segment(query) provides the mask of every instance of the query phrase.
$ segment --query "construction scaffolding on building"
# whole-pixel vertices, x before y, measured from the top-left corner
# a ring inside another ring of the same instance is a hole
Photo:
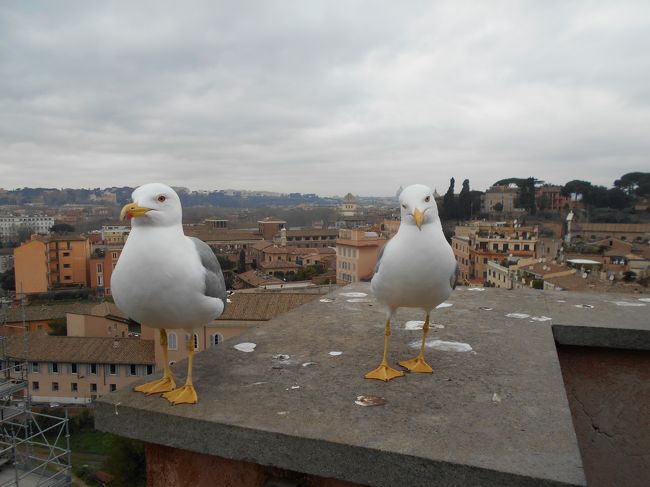
[[[71,470],[67,411],[65,417],[61,417],[32,411],[29,389],[29,331],[24,318],[24,302],[22,325],[13,327],[7,325],[7,311],[9,303],[3,300],[0,304],[0,325],[8,334],[0,337],[0,487],[16,486],[21,487],[61,487],[71,485]]]

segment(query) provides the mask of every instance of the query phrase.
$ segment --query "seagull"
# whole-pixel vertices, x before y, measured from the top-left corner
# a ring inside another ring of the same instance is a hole
[[[165,184],[151,183],[139,187],[132,194],[132,202],[122,208],[120,217],[131,221],[132,229],[111,277],[112,294],[118,307],[129,316],[142,324],[160,329],[160,338],[164,359],[164,373],[161,379],[138,386],[133,390],[149,394],[161,393],[172,404],[186,403],[195,404],[198,399],[192,380],[194,341],[189,339],[188,346],[189,356],[187,378],[185,385],[177,389],[169,366],[167,352],[167,329],[184,328],[191,336],[193,330],[210,322],[222,314],[227,301],[225,282],[216,256],[207,244],[198,239],[184,235],[182,224],[182,209],[180,199],[174,190]]]
[[[387,381],[404,375],[404,372],[391,368],[387,362],[388,343],[390,334],[390,323],[399,307],[421,308],[426,314],[423,330],[422,343],[418,357],[398,364],[412,372],[432,373],[432,369],[423,358],[426,339],[429,329],[429,316],[433,309],[449,297],[456,284],[458,268],[453,252],[444,235],[432,190],[425,185],[417,184],[407,187],[400,194],[399,199],[401,207],[401,223],[398,232],[380,251],[374,275],[371,281],[371,289],[375,297],[386,309],[386,316],[383,359],[378,367],[365,375],[365,378]]]

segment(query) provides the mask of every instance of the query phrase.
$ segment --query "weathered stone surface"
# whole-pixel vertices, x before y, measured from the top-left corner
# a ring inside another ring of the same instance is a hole
[[[608,487],[612,486],[645,487],[650,483],[650,352],[560,346],[558,350],[567,392],[589,487]]]
[[[435,311],[432,320],[444,327],[431,327],[430,338],[471,344],[472,352],[427,351],[427,359],[434,369],[434,374],[410,374],[387,383],[363,379],[363,374],[377,366],[382,354],[384,313],[370,295],[365,301],[349,302],[342,292],[371,292],[363,283],[332,293],[333,303],[312,302],[236,339],[196,356],[194,376],[200,403],[194,406],[171,406],[163,399],[123,390],[104,397],[97,403],[96,422],[99,429],[157,444],[368,485],[391,486],[585,485],[584,476],[551,328],[557,323],[591,327],[648,330],[646,315],[648,307],[622,307],[604,301],[603,296],[521,290],[455,291],[449,301],[453,306]],[[422,332],[403,329],[405,321],[424,319],[419,310],[401,310],[393,327],[389,359],[392,363],[412,357],[418,352],[407,344],[419,340]],[[384,406],[364,407],[354,404],[358,395],[376,395],[387,399]],[[253,353],[238,352],[232,346],[240,342],[255,342],[257,347]],[[184,363],[176,366],[177,382],[183,381]],[[512,312],[531,315],[523,319],[505,317]],[[584,302],[593,303],[594,309],[574,307]],[[530,318],[544,316],[553,319],[533,322]],[[289,360],[273,358],[279,354],[289,354]],[[342,355],[332,356],[330,351],[341,351]]]

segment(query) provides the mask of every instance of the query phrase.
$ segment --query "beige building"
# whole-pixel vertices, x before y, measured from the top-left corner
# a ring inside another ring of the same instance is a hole
[[[339,237],[336,243],[337,263],[336,275],[337,283],[349,283],[353,282],[366,281],[371,279],[377,262],[379,251],[385,244],[387,240],[376,232],[370,232],[363,229],[341,229],[339,232]]]
[[[77,337],[50,336],[43,332],[30,333],[27,359],[29,388],[32,401],[38,403],[88,404],[99,396],[121,388],[142,377],[154,373],[154,351],[153,342],[137,338]],[[9,337],[6,352],[9,361],[4,366],[18,365],[24,358],[23,338],[19,336]]]
[[[614,238],[630,242],[635,242],[639,243],[648,242],[650,238],[650,223],[627,224],[625,223],[587,223],[577,222],[574,220],[572,226],[571,237],[589,241]]]
[[[481,197],[481,211],[484,213],[512,213],[516,211],[516,201],[520,190],[516,187],[504,186],[491,186]]]

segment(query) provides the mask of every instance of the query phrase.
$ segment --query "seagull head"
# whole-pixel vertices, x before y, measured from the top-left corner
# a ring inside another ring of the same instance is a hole
[[[130,220],[133,226],[157,226],[161,227],[182,225],[182,209],[180,200],[176,192],[169,186],[159,183],[151,183],[138,187],[132,194],[132,202],[124,206],[121,211],[120,219],[126,219]]]
[[[433,195],[433,191],[429,187],[419,184],[407,186],[400,194],[399,199],[401,210],[401,218],[402,224],[411,225],[416,225],[420,231],[424,225],[435,222],[438,218],[438,211],[436,202]]]

